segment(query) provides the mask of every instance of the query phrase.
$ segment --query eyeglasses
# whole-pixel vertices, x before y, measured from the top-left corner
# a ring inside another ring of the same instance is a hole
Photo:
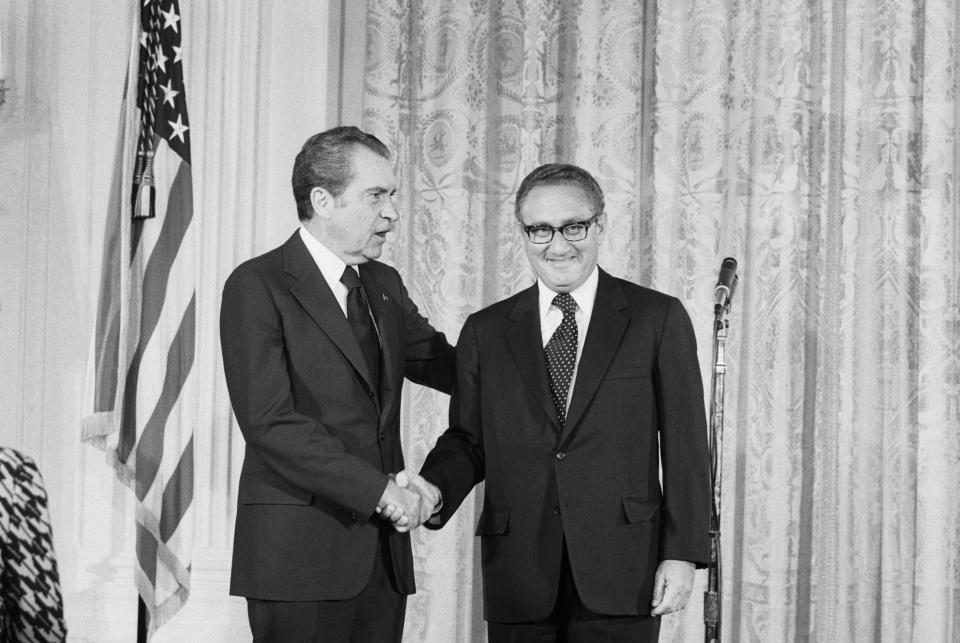
[[[535,244],[549,244],[553,239],[556,232],[560,232],[563,238],[569,242],[574,242],[583,240],[587,237],[588,231],[590,226],[599,215],[598,213],[588,220],[572,222],[559,227],[555,227],[547,225],[523,225],[521,226],[531,242]]]

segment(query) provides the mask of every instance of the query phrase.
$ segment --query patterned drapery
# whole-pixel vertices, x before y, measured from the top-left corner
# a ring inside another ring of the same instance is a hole
[[[599,261],[610,272],[676,295],[688,307],[697,329],[705,386],[710,380],[712,289],[722,256],[736,256],[741,266],[728,343],[723,478],[724,639],[736,641],[951,641],[960,637],[960,220],[955,202],[960,194],[960,8],[951,0],[670,0],[568,0],[410,0],[369,0],[363,120],[397,152],[404,225],[387,251],[430,318],[454,337],[468,313],[514,292],[532,281],[512,215],[512,196],[524,174],[541,163],[557,160],[581,164],[597,176],[606,192],[609,223]],[[473,535],[479,501],[473,500],[442,533],[415,533],[419,593],[410,600],[405,641],[483,641],[479,568]],[[418,466],[446,422],[446,398],[410,387],[405,408],[406,447],[411,465]],[[701,577],[685,613],[665,618],[661,641],[702,641]]]

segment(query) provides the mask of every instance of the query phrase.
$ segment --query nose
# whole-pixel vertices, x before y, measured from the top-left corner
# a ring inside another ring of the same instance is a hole
[[[567,241],[559,231],[554,233],[553,238],[546,248],[552,254],[562,254],[568,251],[573,245],[571,242]]]
[[[399,213],[392,199],[388,199],[386,204],[379,215],[391,221],[395,221],[399,219]]]

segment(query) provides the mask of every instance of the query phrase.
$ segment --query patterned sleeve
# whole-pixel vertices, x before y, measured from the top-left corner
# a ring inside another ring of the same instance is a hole
[[[12,449],[0,447],[0,640],[55,642],[66,640],[66,633],[57,566],[54,554],[47,504],[47,498],[40,472],[32,460]]]

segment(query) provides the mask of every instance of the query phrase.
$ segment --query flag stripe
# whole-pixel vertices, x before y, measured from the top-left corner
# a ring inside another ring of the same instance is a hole
[[[142,301],[142,316],[140,322],[140,333],[137,347],[130,365],[126,382],[118,457],[121,462],[127,462],[137,438],[136,431],[137,408],[136,403],[137,385],[143,353],[154,331],[164,303],[169,276],[180,246],[192,219],[192,202],[191,175],[189,166],[182,164],[171,187],[171,196],[157,242],[151,253],[143,278]]]
[[[162,392],[137,444],[136,451],[136,493],[139,500],[143,500],[153,483],[161,464],[165,431],[170,414],[193,365],[195,332],[195,296],[192,296],[177,333],[169,348]]]
[[[136,548],[138,562],[141,569],[152,585],[156,582],[157,548],[157,541],[153,534],[142,524],[139,521],[136,525],[136,539],[137,543]]]
[[[168,480],[163,493],[160,524],[160,537],[163,542],[167,542],[176,530],[191,504],[193,492],[193,441],[192,436],[181,457],[173,474]]]
[[[192,204],[191,175],[189,166],[182,163],[170,188],[171,195],[166,210],[161,231],[155,246],[152,250],[144,275],[143,288],[143,316],[141,320],[141,343],[146,344],[154,332],[164,302],[170,271],[192,219]]]
[[[140,240],[143,233],[146,221],[145,219],[134,219],[131,224],[130,234],[131,236],[130,255],[129,260],[132,264],[135,260],[138,252],[142,252]]]
[[[117,304],[119,297],[119,272],[109,285],[101,286],[104,290],[109,289],[112,293],[112,303],[101,301],[97,322],[96,375],[94,413],[109,412],[115,408],[118,381],[120,327],[120,308]],[[105,272],[103,276],[103,280],[112,279]]]
[[[115,172],[111,182],[109,206],[106,222],[108,233],[105,239],[97,316],[95,358],[94,413],[110,412],[115,408],[118,382],[121,308],[121,222],[122,212],[121,202],[124,192],[121,172]],[[118,163],[122,163],[124,146],[125,115],[128,103],[124,99],[119,120],[119,134],[114,156]]]
[[[125,464],[136,440],[136,407],[137,389],[136,385],[139,378],[140,361],[139,356],[140,350],[139,345],[128,369],[123,394],[123,400],[121,410],[121,428],[117,450],[118,461]]]

